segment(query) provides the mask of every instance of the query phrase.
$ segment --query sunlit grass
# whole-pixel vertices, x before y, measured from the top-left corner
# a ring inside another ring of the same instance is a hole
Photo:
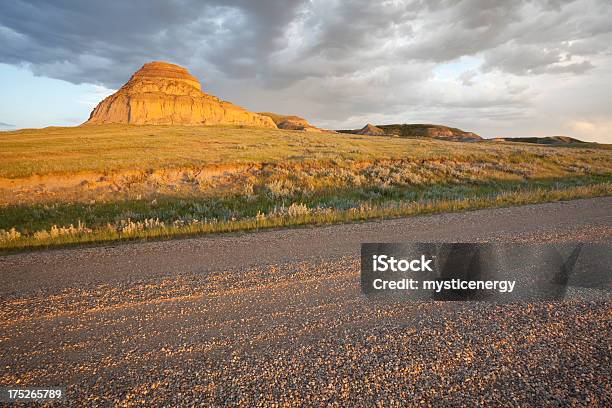
[[[102,241],[177,236],[313,224],[323,224],[540,202],[611,194],[612,170],[612,151],[607,149],[550,147],[524,144],[486,142],[468,143],[337,134],[322,134],[251,128],[105,125],[70,128],[53,128],[0,133],[0,249],[53,246]]]
[[[602,160],[610,161],[611,154],[603,149],[567,149],[517,144],[448,142],[424,139],[405,139],[390,137],[376,137],[344,134],[308,133],[293,131],[215,126],[145,126],[123,125],[88,125],[79,127],[34,129],[0,133],[0,177],[13,178],[41,175],[83,172],[114,172],[124,170],[144,170],[167,168],[197,168],[214,165],[246,163],[280,163],[289,160],[340,160],[407,159],[485,160],[489,161],[511,156],[517,161],[527,164],[548,159],[553,154],[559,162],[588,160],[596,163]]]

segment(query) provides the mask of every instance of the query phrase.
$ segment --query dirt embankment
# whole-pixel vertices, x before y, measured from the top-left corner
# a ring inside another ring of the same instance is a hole
[[[231,166],[214,166],[197,169],[164,169],[148,171],[124,171],[111,173],[99,172],[86,172],[70,174],[56,174],[13,179],[0,177],[0,205],[43,203],[59,201],[70,202],[90,202],[94,200],[100,202],[125,198],[145,198],[155,195],[177,195],[198,193],[202,194],[215,185],[217,194],[222,188],[229,188],[229,182],[241,174],[245,174],[256,165],[233,165]]]

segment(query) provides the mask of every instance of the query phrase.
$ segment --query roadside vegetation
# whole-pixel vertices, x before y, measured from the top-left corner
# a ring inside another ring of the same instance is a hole
[[[341,134],[315,134],[289,131],[223,127],[185,127],[104,125],[17,131],[0,133],[0,250],[5,250],[119,240],[180,236],[304,225],[315,225],[552,201],[612,194],[612,151],[608,149],[550,147],[518,143],[490,142],[468,143]]]

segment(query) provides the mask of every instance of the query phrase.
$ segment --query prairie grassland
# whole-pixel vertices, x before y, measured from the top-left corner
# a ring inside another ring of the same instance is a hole
[[[339,134],[324,134],[250,128],[106,125],[0,132],[0,250],[113,240],[147,238],[312,224],[321,224],[530,203],[612,194],[612,150],[601,148],[568,148],[497,142],[466,143]]]

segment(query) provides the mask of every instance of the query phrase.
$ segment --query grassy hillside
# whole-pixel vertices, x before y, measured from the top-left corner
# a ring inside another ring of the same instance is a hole
[[[587,148],[562,149],[546,146],[510,143],[468,143],[341,134],[321,134],[252,128],[106,125],[0,132],[0,249],[158,236],[165,236],[294,225],[344,222],[379,217],[401,216],[428,212],[458,210],[611,194],[612,190],[612,151]]]
[[[396,124],[378,125],[374,126],[367,124],[366,128],[354,130],[337,130],[341,133],[362,134],[367,134],[374,135],[380,133],[384,133],[385,135],[406,138],[430,138],[454,141],[468,142],[479,141],[483,141],[480,136],[471,132],[466,132],[462,130],[441,125],[427,124]],[[367,126],[372,126],[368,132]]]
[[[521,143],[528,143],[569,147],[589,147],[610,149],[610,145],[587,142],[567,136],[548,136],[546,137],[525,137],[503,138],[496,138],[495,141]]]
[[[355,160],[400,157],[433,157],[450,154],[451,150],[448,146],[425,142],[407,143],[389,139],[382,143],[375,143],[366,136],[353,135],[338,137],[331,134],[309,134],[279,130],[226,127],[104,125],[88,125],[69,128],[50,128],[9,132],[0,132],[0,178],[20,178],[34,175],[67,174],[92,171],[101,172],[111,172],[125,170],[142,170],[166,168],[197,168],[205,166],[231,164],[350,158]]]

